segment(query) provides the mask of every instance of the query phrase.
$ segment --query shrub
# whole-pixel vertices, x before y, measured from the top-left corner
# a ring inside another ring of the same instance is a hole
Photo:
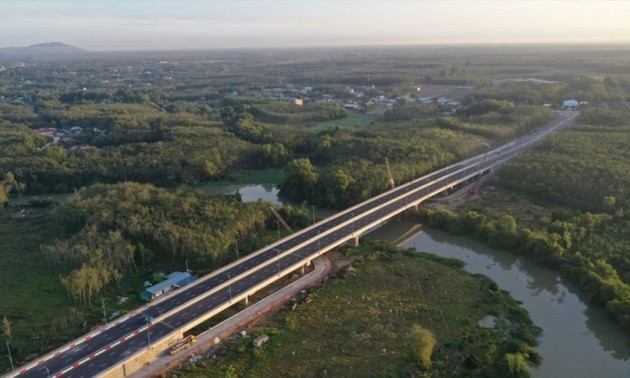
[[[418,325],[413,325],[411,332],[412,341],[411,344],[411,352],[413,359],[423,367],[428,368],[432,365],[431,356],[436,343],[435,337],[433,335],[430,330],[422,328]]]

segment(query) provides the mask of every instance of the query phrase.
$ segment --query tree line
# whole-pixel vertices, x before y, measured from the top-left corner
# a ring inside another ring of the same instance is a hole
[[[453,233],[472,236],[494,247],[519,253],[527,256],[540,265],[557,269],[585,291],[591,302],[601,305],[624,329],[630,330],[630,257],[625,253],[630,247],[625,234],[630,226],[629,201],[627,189],[630,185],[630,169],[627,163],[629,158],[627,146],[630,142],[627,123],[619,118],[629,110],[622,108],[586,109],[576,125],[561,133],[552,136],[532,151],[514,158],[499,170],[493,183],[503,189],[523,193],[544,206],[560,206],[560,210],[554,212],[551,218],[540,219],[531,227],[521,227],[512,215],[507,214],[494,218],[471,211],[457,214],[444,210],[426,210],[422,217],[429,225],[446,229]]]
[[[623,251],[630,247],[630,243],[621,235],[630,225],[630,216],[624,215],[597,214],[576,212],[563,217],[551,220],[539,229],[520,227],[512,215],[504,215],[496,219],[490,219],[486,216],[473,211],[458,214],[445,209],[434,210],[426,208],[421,214],[421,220],[432,227],[441,228],[457,235],[468,235],[495,248],[522,254],[543,266],[558,269],[584,290],[592,302],[600,305],[625,329],[630,331],[630,258]]]
[[[630,167],[627,163],[630,157],[627,146],[630,141],[629,126],[621,126],[615,123],[608,123],[612,111],[589,110],[584,112],[579,125],[573,126],[561,134],[551,136],[536,149],[535,153],[523,154],[510,161],[499,173],[498,178],[501,184],[509,189],[524,192],[537,198],[585,211],[608,211],[629,206],[628,189],[630,185]]]

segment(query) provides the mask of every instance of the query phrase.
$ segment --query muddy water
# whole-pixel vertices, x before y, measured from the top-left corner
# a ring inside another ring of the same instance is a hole
[[[553,271],[540,268],[527,260],[510,253],[494,250],[467,238],[453,236],[439,230],[425,229],[418,230],[418,226],[404,221],[395,220],[369,237],[391,241],[398,239],[397,243],[404,247],[462,260],[466,263],[465,270],[471,273],[480,273],[492,278],[503,289],[509,291],[514,298],[523,302],[522,306],[527,309],[534,323],[544,329],[537,350],[544,356],[540,366],[532,370],[532,377],[550,377],[554,378],[575,377],[630,377],[630,335],[605,315],[604,309],[587,305],[584,297],[576,287]],[[417,229],[413,234],[409,232],[414,225]]]

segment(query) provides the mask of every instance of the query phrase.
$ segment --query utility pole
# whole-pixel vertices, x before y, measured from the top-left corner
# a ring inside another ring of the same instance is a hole
[[[320,235],[320,230],[318,230],[318,253],[322,252],[321,251],[321,238],[319,237]]]
[[[312,208],[312,224],[316,223],[315,222],[315,207],[317,206],[313,205]]]
[[[351,216],[352,220],[353,218],[352,225],[352,234],[354,235],[355,230],[354,221],[354,214],[352,211]]]
[[[190,271],[188,267],[188,259],[185,260],[186,267],[187,279],[187,283],[189,284],[191,279],[191,275]]]
[[[229,286],[229,292],[230,304],[232,300],[231,281],[231,277],[229,273],[229,272],[227,273]]]
[[[150,350],[151,345],[150,334],[150,324],[149,317],[146,315],[144,315],[145,320],[147,328],[146,327],[147,335],[148,347]]]
[[[238,243],[238,238],[235,238],[235,242],[236,256],[237,260],[241,259],[240,258],[239,256]]]

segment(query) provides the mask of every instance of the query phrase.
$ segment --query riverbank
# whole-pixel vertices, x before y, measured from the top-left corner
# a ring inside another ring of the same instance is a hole
[[[310,295],[308,301],[279,313],[271,322],[252,332],[256,334],[267,333],[271,338],[265,346],[256,349],[248,338],[236,340],[225,352],[173,371],[170,376],[185,377],[246,376],[301,376],[318,375],[341,376],[398,376],[405,375],[468,376],[475,374],[505,376],[509,373],[508,358],[512,363],[512,369],[526,369],[526,360],[536,361],[538,356],[533,350],[533,344],[539,329],[532,324],[525,311],[504,292],[498,290],[492,281],[482,276],[474,276],[464,272],[452,261],[404,251],[382,243],[367,243],[359,249],[346,251],[356,259],[345,275],[331,280]],[[429,331],[436,339],[429,364],[419,361],[416,347],[419,328]],[[496,316],[497,322],[493,328],[483,328],[476,323],[489,315]]]
[[[602,308],[588,303],[588,298],[574,285],[554,271],[537,266],[529,260],[515,254],[490,248],[483,244],[465,237],[451,235],[444,231],[424,227],[420,233],[405,242],[404,246],[421,251],[427,251],[445,258],[455,258],[464,262],[464,271],[474,274],[482,274],[494,280],[500,288],[509,292],[512,297],[522,303],[523,308],[527,310],[533,322],[543,329],[536,350],[542,354],[542,363],[531,371],[533,378],[577,377],[630,377],[630,346],[627,335],[613,320],[608,317]],[[413,222],[402,222],[401,227],[410,228]]]

